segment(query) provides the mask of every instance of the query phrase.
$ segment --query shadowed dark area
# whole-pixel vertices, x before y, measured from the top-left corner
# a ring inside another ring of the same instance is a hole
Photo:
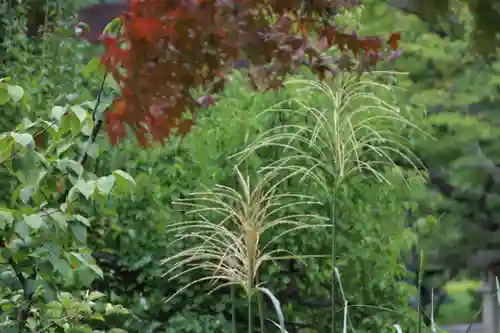
[[[78,14],[79,21],[88,25],[88,29],[84,29],[81,35],[82,38],[93,43],[98,43],[103,30],[112,20],[128,10],[128,4],[124,3],[115,3],[111,4],[97,4],[89,6],[79,11]]]

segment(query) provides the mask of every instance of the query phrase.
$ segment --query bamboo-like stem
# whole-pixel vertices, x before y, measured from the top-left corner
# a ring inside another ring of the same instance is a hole
[[[336,329],[336,310],[335,306],[336,282],[335,270],[336,262],[336,191],[333,191],[333,195],[330,199],[330,222],[332,227],[331,236],[331,248],[332,246],[331,253],[332,274],[331,283],[331,317],[332,322],[331,325],[331,332],[335,333]]]
[[[254,259],[250,254],[247,259],[248,268],[247,273],[247,281],[248,287],[247,291],[248,321],[248,333],[253,333],[254,327],[253,313],[252,304],[252,299],[255,288],[254,273]],[[255,245],[251,241],[251,236],[247,235],[247,246],[251,247]],[[252,249],[248,249],[249,253],[253,253]]]
[[[263,296],[261,292],[258,292],[257,295],[258,308],[261,333],[265,333],[266,332],[265,325],[265,314],[264,305]],[[258,274],[257,277],[257,285],[260,281],[260,278]]]
[[[236,285],[232,284],[231,284],[230,288],[231,292],[231,307],[232,327],[232,331],[233,333],[237,333],[236,316]]]
[[[248,310],[247,308],[248,320],[248,333],[254,333],[253,330],[254,330],[253,326],[254,326],[253,314],[252,303],[252,298],[253,292],[249,291],[247,295],[247,302]]]

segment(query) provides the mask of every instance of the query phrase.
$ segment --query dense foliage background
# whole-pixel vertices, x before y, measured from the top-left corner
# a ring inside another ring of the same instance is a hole
[[[359,125],[359,141],[351,143],[348,130],[311,144],[293,141],[286,131],[294,128],[311,129],[310,141],[324,120],[301,116],[304,106],[333,117],[341,113],[333,101],[349,99],[352,86],[345,83],[349,73],[328,81],[329,90],[304,90],[305,82],[320,82],[305,71],[292,76],[283,89],[264,93],[252,90],[243,73],[234,72],[225,90],[217,96],[217,103],[197,113],[194,128],[183,139],[175,137],[168,144],[142,148],[132,135],[118,146],[112,146],[103,132],[92,141],[94,127],[120,90],[115,81],[105,74],[96,57],[102,48],[73,37],[77,10],[91,1],[45,1],[42,13],[55,17],[42,36],[28,37],[25,32],[34,2],[0,1],[2,43],[0,94],[0,164],[0,251],[0,332],[230,332],[247,330],[250,315],[255,317],[255,331],[279,331],[274,299],[258,295],[249,304],[243,288],[229,286],[210,292],[215,286],[205,279],[176,295],[186,285],[207,275],[198,269],[181,276],[166,274],[173,264],[163,261],[198,245],[201,240],[179,239],[172,227],[191,218],[186,209],[175,205],[195,192],[214,189],[217,184],[243,191],[235,166],[244,151],[255,148],[239,167],[252,184],[262,175],[262,168],[282,159],[292,166],[290,147],[306,152],[309,162],[297,162],[299,168],[310,168],[309,161],[327,159],[338,173],[343,156],[330,147],[342,142],[353,149],[385,146],[373,138],[371,130]],[[389,132],[397,149],[363,151],[362,161],[374,161],[373,171],[354,168],[351,176],[333,176],[321,168],[314,170],[321,182],[294,176],[277,185],[276,193],[309,196],[318,204],[305,208],[292,205],[282,214],[305,214],[324,217],[323,226],[292,231],[277,240],[271,247],[296,253],[263,264],[257,280],[279,300],[288,332],[326,332],[331,330],[332,300],[339,333],[343,326],[362,332],[394,332],[396,326],[407,332],[422,331],[421,317],[408,300],[417,295],[416,284],[432,289],[459,275],[475,277],[487,270],[496,271],[498,244],[497,208],[499,180],[496,111],[500,73],[498,62],[478,56],[469,46],[475,40],[473,16],[464,5],[456,10],[463,33],[455,39],[439,36],[416,16],[376,1],[364,1],[363,6],[345,13],[338,19],[362,36],[401,31],[403,55],[394,62],[380,63],[379,71],[362,75],[361,102],[345,103],[346,114],[359,114],[359,119],[344,118],[372,127],[383,136]],[[394,113],[379,121],[370,110],[389,105],[405,122],[394,121]],[[284,134],[282,144],[255,144],[272,131]],[[325,228],[333,218],[336,224],[335,233]],[[362,146],[363,133],[374,140]],[[282,232],[280,225],[265,241]],[[215,212],[208,212],[207,219],[217,221]],[[423,271],[438,272],[430,278]],[[273,107],[282,111],[263,112]]]

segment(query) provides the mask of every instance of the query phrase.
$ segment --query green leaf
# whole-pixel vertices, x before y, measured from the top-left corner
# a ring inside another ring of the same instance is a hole
[[[17,103],[18,102],[21,100],[24,94],[24,90],[22,87],[15,85],[9,85],[8,83],[7,87],[7,91],[12,100]]]
[[[129,312],[129,311],[119,304],[115,305],[108,303],[107,303],[105,307],[105,313],[106,315],[115,314],[128,314]],[[116,331],[116,330],[113,332],[123,332],[120,330]]]
[[[82,165],[78,162],[70,159],[65,158],[57,161],[57,166],[62,172],[66,172],[70,170],[74,171],[77,177],[81,176],[84,170]]]
[[[126,333],[128,332],[124,330],[119,328],[113,328],[109,330],[108,333]],[[119,314],[128,314],[128,312],[127,310],[123,308],[118,311]],[[108,309],[106,305],[106,307],[106,312]]]
[[[95,190],[96,186],[96,182],[92,180],[88,181],[84,181],[83,179],[80,179],[74,186],[87,200],[92,196]]]
[[[104,33],[108,33],[117,32],[121,29],[121,22],[120,18],[114,18],[111,22],[107,24],[103,31]]]
[[[89,287],[92,283],[95,280],[96,276],[89,268],[89,266],[85,266],[87,267],[81,267],[75,270],[76,276],[77,274],[77,278],[85,287]]]
[[[106,296],[105,294],[97,291],[93,291],[86,297],[88,301],[94,301],[101,298]]]
[[[115,183],[116,178],[112,175],[108,176],[102,177],[97,180],[97,187],[100,193],[103,194],[109,194],[112,189]]]
[[[51,219],[55,220],[59,225],[61,228],[66,229],[67,227],[67,219],[65,215],[59,211],[55,211],[49,215]]]
[[[82,75],[87,78],[88,78],[90,74],[103,68],[100,60],[98,57],[94,57],[88,62],[82,70]]]
[[[18,143],[22,145],[23,147],[27,147],[28,145],[32,144],[34,140],[33,139],[32,135],[31,135],[27,133],[21,133],[11,132],[10,134],[13,139]]]
[[[103,278],[103,273],[101,269],[96,265],[95,266],[95,262],[91,256],[90,258],[88,259],[94,263],[91,263],[85,259],[83,255],[79,253],[75,252],[71,252],[70,254],[82,264],[86,267],[88,267],[97,275],[101,278]]]
[[[265,294],[271,301],[274,307],[279,320],[279,327],[282,332],[286,332],[285,325],[284,315],[283,314],[281,305],[279,301],[269,289],[263,287],[259,287],[258,290]]]
[[[88,111],[79,105],[74,105],[70,107],[71,110],[76,116],[80,122],[81,123],[83,123],[87,117],[88,115]]]
[[[91,227],[91,225],[89,219],[86,218],[78,214],[75,214],[74,217],[75,219],[89,228]]]
[[[94,264],[90,264],[88,267],[98,276],[102,279],[103,278],[103,274],[104,274],[101,268],[98,266]]]
[[[135,181],[132,176],[127,173],[124,171],[118,169],[118,170],[113,171],[113,173],[112,173],[116,178],[118,184],[121,188],[125,189],[129,189],[130,186],[134,186],[136,185]]]
[[[51,284],[46,281],[42,281],[42,283],[44,291],[44,297],[46,302],[48,303],[53,301],[57,299],[57,292],[55,288]]]
[[[66,112],[65,108],[64,108],[60,106],[54,106],[51,111],[51,118],[56,120],[59,122],[65,113]]]
[[[32,228],[33,229],[39,229],[44,223],[44,221],[42,217],[38,214],[33,214],[31,215],[24,215],[24,220],[28,226]]]
[[[105,321],[105,319],[101,314],[95,313],[91,315],[90,319],[101,321]]]
[[[87,151],[87,155],[93,159],[96,160],[99,155],[99,145],[95,142],[91,144],[90,145]]]
[[[1,211],[0,209],[0,230],[6,228],[4,227],[11,224],[14,222],[14,218],[12,213],[10,211],[2,209]]]
[[[8,103],[10,101],[11,97],[6,88],[7,85],[4,83],[0,83],[0,105],[4,105]]]
[[[132,270],[137,270],[142,268],[151,262],[152,262],[152,258],[151,255],[149,255],[142,258],[138,261],[134,263],[131,267]]]
[[[4,161],[9,159],[12,155],[12,153],[14,142],[13,138],[9,135],[10,136],[0,136],[0,163]]]
[[[35,291],[39,284],[39,283],[40,282],[35,279],[27,278],[29,279],[26,279],[24,287],[26,293],[30,295],[30,294],[34,294]]]
[[[56,271],[57,270],[62,276],[67,277],[70,271],[70,266],[66,260],[62,258],[57,258],[56,260],[52,261],[51,261]]]
[[[30,200],[35,189],[32,187],[26,187],[20,190],[22,191],[19,192],[19,196],[21,200],[24,204],[28,204],[28,203]]]
[[[82,224],[78,222],[72,222],[68,224],[73,234],[80,243],[85,244],[87,239],[87,227]]]
[[[16,222],[14,228],[15,232],[22,238],[25,238],[29,236],[30,235],[30,231],[29,227],[25,221],[24,220],[20,220]]]

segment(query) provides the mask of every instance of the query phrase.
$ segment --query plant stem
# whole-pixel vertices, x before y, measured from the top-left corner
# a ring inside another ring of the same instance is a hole
[[[248,310],[248,333],[254,333],[253,330],[253,320],[252,301],[252,297],[253,291],[249,291],[248,296],[247,294],[248,307],[247,312]]]
[[[332,321],[331,326],[331,332],[335,333],[336,329],[336,310],[335,305],[336,283],[336,278],[334,269],[336,265],[336,195],[337,191],[335,189],[332,194],[333,194],[330,200],[330,222],[332,227],[331,236],[331,261],[332,267],[331,290],[331,316]]]
[[[232,303],[231,309],[232,325],[232,329],[233,333],[237,333],[236,318],[236,286],[233,284],[232,283],[230,287],[231,293],[231,305]]]
[[[254,274],[254,263],[252,255],[253,252],[250,248],[249,252],[250,254],[247,259],[248,261],[248,270],[247,274],[248,282],[247,296],[248,310],[247,308],[248,314],[248,333],[253,333],[254,327],[253,313],[252,304],[252,299],[254,292],[255,285]],[[254,244],[249,241],[249,246]]]
[[[266,329],[265,328],[265,313],[264,309],[263,296],[261,292],[258,292],[257,294],[257,298],[259,315],[259,319],[260,323],[261,333],[265,333]],[[258,284],[260,280],[258,276],[257,279],[256,283]]]
[[[422,312],[421,304],[422,300],[421,295],[421,283],[422,282],[418,281],[417,290],[418,288],[418,300],[417,319],[417,333],[421,333],[422,329],[421,316],[421,310]]]

